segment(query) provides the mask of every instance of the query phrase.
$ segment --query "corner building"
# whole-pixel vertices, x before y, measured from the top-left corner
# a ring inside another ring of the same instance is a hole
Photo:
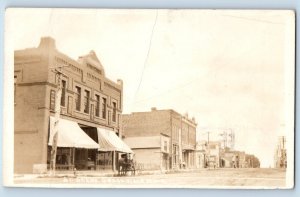
[[[14,119],[14,169],[15,173],[29,173],[40,168],[44,170],[49,166],[52,140],[51,135],[51,126],[53,122],[55,102],[61,103],[61,111],[59,125],[59,133],[57,155],[56,160],[58,169],[66,170],[75,168],[78,170],[88,170],[93,169],[97,170],[116,169],[118,158],[120,152],[131,152],[130,148],[117,136],[122,136],[121,125],[121,120],[123,93],[123,84],[121,80],[114,82],[106,78],[104,68],[94,52],[92,51],[86,55],[82,56],[76,61],[65,55],[57,50],[55,44],[55,40],[50,37],[42,37],[38,47],[21,50],[16,50],[14,54],[14,110],[15,114]],[[60,102],[55,97],[57,89],[58,79],[54,71],[55,68],[60,69],[63,74],[61,79],[62,91]]]

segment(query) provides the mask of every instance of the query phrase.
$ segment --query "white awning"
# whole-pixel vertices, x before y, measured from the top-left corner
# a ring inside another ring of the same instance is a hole
[[[97,128],[98,134],[98,138],[99,146],[101,146],[97,149],[100,151],[117,151],[127,153],[133,153],[133,152],[127,144],[126,144],[112,131],[101,128]]]
[[[94,149],[98,149],[99,145],[92,139],[81,129],[77,123],[72,121],[63,119],[59,119],[58,128],[58,137],[57,146],[60,147],[72,147],[79,148]],[[52,145],[53,137],[54,117],[50,117],[50,134],[49,141],[48,145]]]

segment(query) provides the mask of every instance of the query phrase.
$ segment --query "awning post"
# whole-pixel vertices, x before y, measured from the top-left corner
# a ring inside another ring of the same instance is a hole
[[[113,151],[113,171],[116,171],[116,157],[115,153],[117,152]]]
[[[73,169],[74,171],[75,165],[75,147],[73,147],[72,150],[72,159],[73,161],[72,160]]]

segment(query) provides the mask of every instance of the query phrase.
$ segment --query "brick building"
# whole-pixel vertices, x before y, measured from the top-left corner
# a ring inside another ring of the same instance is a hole
[[[182,167],[191,168],[195,167],[195,159],[196,137],[196,127],[197,125],[194,118],[190,119],[187,115],[182,115],[173,110],[157,110],[156,108],[152,108],[152,110],[148,112],[135,112],[130,114],[122,115],[122,120],[123,132],[125,136],[125,142],[126,138],[139,137],[148,137],[161,136],[161,135],[169,137],[169,151],[167,155],[165,154],[158,158],[163,158],[168,161],[167,169],[174,169]],[[145,155],[149,154],[147,144],[143,147],[139,147],[141,151],[134,153]],[[150,155],[148,162],[152,162],[150,160]],[[142,156],[137,155],[138,158]],[[157,154],[156,152],[151,154]]]
[[[56,89],[57,91],[57,75],[53,72],[55,68],[60,67],[63,74],[61,82],[62,86],[61,107],[61,112],[59,124],[59,134],[57,156],[57,166],[66,164],[75,166],[78,169],[85,169],[90,166],[97,169],[114,168],[118,157],[118,152],[125,151],[131,151],[117,136],[121,136],[121,120],[123,93],[123,85],[121,80],[114,82],[106,78],[103,66],[93,51],[86,55],[82,56],[76,61],[65,55],[57,50],[55,44],[55,40],[49,37],[42,37],[38,47],[21,50],[16,50],[14,54],[14,78],[15,82],[14,86],[15,102],[14,110],[15,114],[14,119],[14,167],[15,173],[32,172],[34,166],[45,166],[49,165],[51,146],[51,130],[50,128],[53,123]]]

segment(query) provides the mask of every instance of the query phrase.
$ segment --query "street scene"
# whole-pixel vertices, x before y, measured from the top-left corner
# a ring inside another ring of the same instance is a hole
[[[18,184],[40,184],[65,184],[66,186],[72,184],[78,185],[83,184],[85,185],[90,184],[100,187],[108,187],[117,184],[121,187],[143,187],[141,188],[154,187],[187,188],[193,188],[201,186],[202,188],[211,187],[215,188],[220,187],[230,187],[234,186],[241,187],[245,186],[250,187],[268,187],[279,188],[285,186],[285,169],[229,169],[207,170],[201,170],[186,172],[182,171],[180,172],[163,174],[159,172],[144,172],[144,174],[139,174],[132,176],[120,177],[106,174],[105,176],[100,174],[86,175],[80,175],[76,176],[70,175],[62,175],[55,177],[43,176],[29,177],[20,177],[14,181]]]
[[[14,30],[13,61],[14,84],[13,88],[14,130],[11,134],[13,141],[13,186],[52,187],[125,187],[215,188],[281,188],[292,187],[286,182],[293,179],[287,171],[293,169],[293,81],[286,80],[294,76],[289,64],[283,63],[290,45],[286,38],[293,16],[290,12],[270,11],[265,12],[178,10],[90,10],[61,9],[11,9],[7,15],[14,18],[10,30]],[[21,25],[25,16],[35,21],[36,29],[27,30]]]

